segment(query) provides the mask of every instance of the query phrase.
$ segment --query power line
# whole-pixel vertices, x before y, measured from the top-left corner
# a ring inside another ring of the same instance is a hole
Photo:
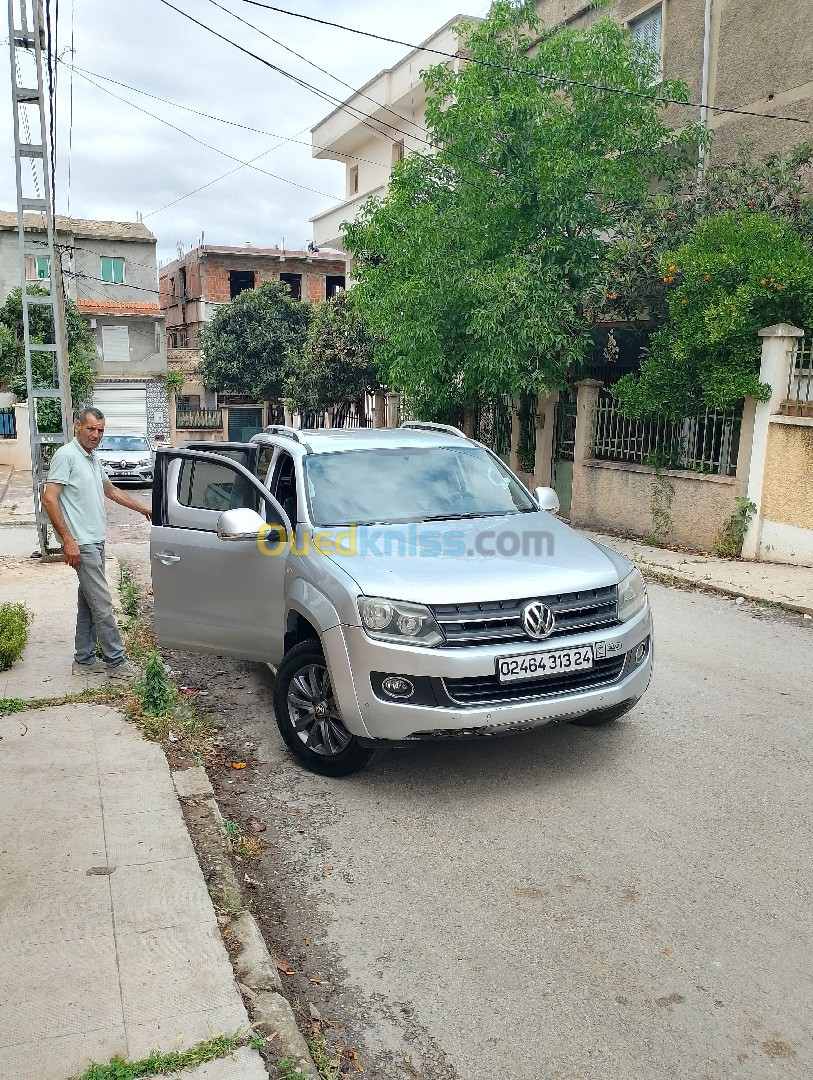
[[[338,201],[335,196],[288,179],[245,161],[226,151],[207,143],[167,120],[124,98],[96,82],[76,68],[77,74],[98,89],[144,114],[178,132],[193,141],[231,160],[238,162],[241,167],[249,167],[262,174],[299,188],[325,197],[334,201]]]
[[[388,106],[353,86],[302,54],[270,35],[260,28],[244,19],[236,13],[225,7],[216,0],[208,0],[211,4],[278,46],[351,91],[355,95],[369,101],[377,107],[383,109],[398,120],[404,121],[425,132],[428,130],[413,119],[404,116]]]
[[[636,97],[661,103],[678,105],[690,108],[703,108],[718,113],[757,117],[764,119],[813,125],[813,120],[795,116],[767,113],[733,107],[716,106],[709,103],[688,101],[682,99],[654,96],[650,93],[559,77],[491,62],[468,56],[466,62],[493,69],[568,86],[575,86],[610,93]],[[458,54],[439,49],[407,42],[342,24],[282,8],[256,0],[241,0],[249,5],[347,32],[407,48],[412,51],[429,53],[449,59],[461,59]]]
[[[111,77],[76,66],[73,66],[77,74],[91,76],[170,106],[210,120],[253,133],[281,140],[278,146],[265,151],[259,156],[264,156],[285,143],[292,143],[310,148],[325,150],[330,149],[309,141],[299,140],[295,136],[308,131],[308,126],[290,137],[201,111],[190,106],[174,101],[122,82]],[[330,151],[341,157],[371,164],[384,168],[388,163],[336,151]]]
[[[425,143],[429,146],[434,146],[434,143],[406,132],[391,123],[373,118],[345,102],[294,75],[204,23],[200,21],[167,0],[159,1],[199,27],[289,80],[313,93],[330,104],[354,114],[361,123],[378,135],[387,135],[387,128],[399,134]],[[373,123],[383,126],[374,128]]]

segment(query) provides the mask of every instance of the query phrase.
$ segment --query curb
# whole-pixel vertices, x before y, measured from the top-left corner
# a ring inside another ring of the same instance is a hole
[[[206,841],[206,867],[202,866],[215,908],[228,914],[217,916],[232,960],[236,981],[252,1021],[252,1027],[266,1037],[273,1035],[273,1048],[280,1058],[289,1058],[305,1080],[321,1080],[284,990],[274,961],[269,953],[259,928],[252,914],[242,907],[242,890],[226,850],[225,837],[221,824],[224,820],[214,797],[213,789],[204,768],[198,767],[172,771],[173,782],[183,808],[195,814],[194,828],[186,821],[194,842],[196,833]],[[194,844],[200,860],[202,855]]]
[[[727,583],[718,583],[698,578],[681,570],[676,570],[672,566],[655,563],[633,557],[633,561],[645,572],[649,571],[661,578],[672,578],[684,584],[690,585],[704,592],[734,598],[742,597],[746,600],[778,607],[802,615],[813,616],[813,605],[789,600],[764,597]],[[669,587],[668,581],[659,582]]]

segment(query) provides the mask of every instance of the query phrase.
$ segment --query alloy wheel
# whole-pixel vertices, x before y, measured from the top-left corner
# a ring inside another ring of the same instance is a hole
[[[317,754],[329,757],[339,754],[348,746],[352,737],[344,725],[334,697],[329,672],[324,664],[308,663],[298,670],[290,681],[287,696],[287,706],[290,723],[297,736],[305,747]]]

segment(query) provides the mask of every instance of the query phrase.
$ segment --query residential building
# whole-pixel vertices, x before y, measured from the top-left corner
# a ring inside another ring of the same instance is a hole
[[[166,343],[163,314],[158,305],[156,238],[142,223],[69,219],[58,215],[55,222],[55,241],[61,254],[65,292],[92,328],[97,348],[98,379],[93,394],[93,403],[105,413],[108,432],[144,432],[154,439],[165,438],[170,430],[164,379],[166,372]],[[20,281],[17,212],[0,212],[0,294],[3,300]],[[29,284],[50,283],[51,270],[47,256],[32,256],[26,260],[26,277]],[[40,215],[26,215],[26,226],[30,241],[46,240]]]
[[[419,72],[444,58],[423,49],[455,54],[459,63],[459,41],[452,28],[462,20],[477,21],[472,16],[457,15],[395,65],[381,71],[358,90],[342,105],[332,111],[312,129],[313,158],[342,161],[345,165],[345,200],[312,218],[314,245],[342,250],[340,224],[353,219],[369,196],[381,196],[386,192],[392,168],[409,152],[429,149],[425,124],[426,97]]]
[[[159,269],[160,308],[166,317],[169,368],[180,372],[185,380],[183,393],[178,400],[179,413],[209,413],[208,418],[194,421],[210,425],[206,430],[222,428],[229,438],[246,439],[269,420],[269,405],[237,395],[220,393],[206,389],[196,374],[200,358],[199,335],[219,306],[228,303],[243,291],[270,281],[282,281],[289,286],[293,298],[313,304],[330,298],[345,287],[344,256],[315,250],[290,251],[279,248],[239,247],[201,245]],[[229,406],[224,422],[221,407]]]
[[[808,125],[746,114],[757,113],[789,115],[813,121],[813,81],[810,76],[813,47],[813,4],[771,3],[767,0],[618,0],[602,9],[585,0],[537,0],[537,11],[546,26],[586,27],[608,15],[625,26],[660,59],[660,76],[686,82],[691,102],[741,111],[717,112],[710,108],[705,117],[714,136],[710,155],[717,160],[731,160],[744,143],[758,156],[784,150],[808,136]],[[406,151],[428,148],[424,128],[425,100],[420,71],[442,58],[420,49],[435,49],[455,55],[454,64],[460,64],[460,46],[451,28],[465,16],[458,16],[391,68],[382,71],[311,129],[314,158],[343,161],[346,168],[346,200],[312,218],[314,244],[341,248],[340,223],[354,218],[367,197],[384,195],[393,166]],[[670,107],[666,118],[676,126],[705,119],[697,105]]]

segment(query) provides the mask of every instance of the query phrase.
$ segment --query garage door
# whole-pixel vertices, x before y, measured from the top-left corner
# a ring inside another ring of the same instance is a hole
[[[97,386],[93,393],[93,405],[104,413],[106,420],[105,430],[109,434],[139,433],[147,434],[147,412],[146,389],[122,388],[101,389]]]

